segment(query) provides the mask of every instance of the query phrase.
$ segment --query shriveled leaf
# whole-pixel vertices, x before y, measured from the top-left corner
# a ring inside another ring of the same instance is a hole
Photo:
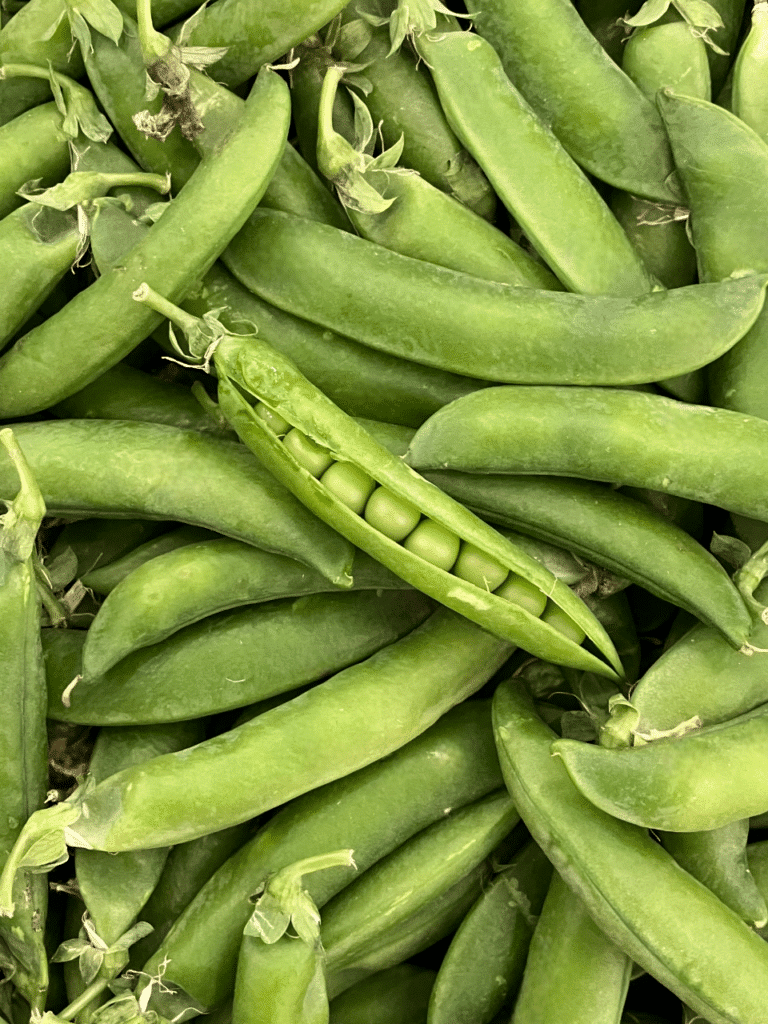
[[[67,546],[55,559],[45,564],[45,569],[52,588],[56,591],[61,591],[76,578],[78,566],[77,556],[71,547]]]
[[[395,168],[399,161],[402,155],[404,144],[404,134],[401,134],[399,138],[392,146],[385,150],[371,161],[368,169],[375,170],[385,170]]]
[[[639,712],[631,702],[620,694],[616,694],[609,700],[609,717],[599,731],[599,739],[602,746],[615,749],[630,746],[635,729],[640,717]]]
[[[354,111],[354,147],[358,152],[363,153],[373,149],[374,137],[374,128],[372,118],[366,105],[355,93],[350,93],[353,101]]]
[[[203,71],[204,69],[220,60],[227,52],[228,47],[206,47],[199,46],[195,47],[177,47],[179,56],[183,64],[194,68],[199,71]]]

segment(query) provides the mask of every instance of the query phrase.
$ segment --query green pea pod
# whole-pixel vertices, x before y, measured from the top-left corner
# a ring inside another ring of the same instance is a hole
[[[555,871],[532,937],[521,985],[515,1004],[514,1017],[516,1024],[533,1024],[540,1021],[568,1019],[569,1024],[617,1024],[624,1006],[633,962],[600,929],[589,915],[582,902]]]
[[[687,210],[669,205],[659,204],[644,200],[615,189],[609,200],[610,208],[648,268],[649,272],[667,288],[673,289],[693,284],[696,280],[696,253],[687,236],[686,226]]]
[[[24,200],[17,194],[22,185],[33,179],[42,179],[43,184],[54,184],[65,176],[70,167],[69,138],[63,130],[63,119],[55,104],[51,102],[37,106],[0,127],[0,151],[4,155],[0,167],[0,217],[5,217],[13,210],[23,204]]]
[[[256,202],[261,198],[283,151],[289,120],[289,94],[287,84],[275,73],[266,69],[258,76],[239,124],[202,163],[188,185],[126,257],[68,303],[64,309],[27,334],[0,361],[0,415],[6,418],[42,410],[80,389],[132,350],[161,320],[151,311],[132,302],[130,296],[144,277],[152,279],[179,299],[211,266],[221,250],[242,225]],[[105,339],[105,324],[111,324],[111,336]],[[211,195],[221,198],[219,203],[211,203]]]
[[[77,850],[75,858],[76,877],[79,889],[98,935],[110,946],[133,925],[161,875],[169,851],[166,847],[150,850],[131,851],[114,856],[93,850]],[[175,725],[107,730],[100,731],[91,759],[89,772],[99,782],[117,771],[161,754],[183,749],[201,741],[204,735],[202,724],[183,722]]]
[[[5,706],[0,734],[0,743],[3,753],[0,798],[0,863],[5,863],[22,827],[31,814],[44,805],[47,788],[47,735],[41,697],[45,686],[40,646],[40,610],[35,569],[35,540],[46,509],[40,491],[11,430],[0,430],[0,444],[15,480],[18,493],[7,501],[8,509],[0,521],[0,677]],[[44,943],[48,888],[45,876],[23,873],[18,876],[12,893],[16,909],[8,916],[0,916],[0,961],[7,977],[13,977],[15,986],[33,1009],[43,1010],[48,984],[48,958]]]
[[[429,1002],[429,1024],[488,1024],[499,1009],[514,998],[522,977],[533,929],[542,907],[552,873],[551,865],[535,843],[528,843],[492,881],[466,916],[452,940],[439,968]]]
[[[760,276],[653,293],[632,298],[581,295],[516,287],[476,278],[394,253],[349,233],[273,211],[257,210],[222,257],[229,270],[247,287],[272,304],[380,350],[438,368],[492,380],[518,383],[609,384],[643,383],[686,372],[712,361],[746,334],[761,310],[765,278]],[[355,276],[347,271],[352,264],[357,268]]]
[[[434,970],[408,963],[403,963],[374,974],[347,989],[330,1002],[329,1024],[388,1024],[395,1020],[400,1024],[422,1024],[426,1021],[430,992],[436,976]]]
[[[269,550],[278,550],[314,566],[342,586],[349,583],[346,571],[353,554],[349,545],[308,512],[236,443],[158,424],[122,421],[74,420],[19,424],[14,430],[38,480],[50,513],[67,516],[142,517],[165,520],[174,519],[213,530]],[[0,495],[9,496],[14,489],[11,474],[0,471]],[[200,490],[200,479],[206,479],[206,490]]]
[[[421,471],[448,468],[466,472],[565,475],[622,485],[627,484],[675,494],[768,521],[768,506],[764,484],[768,429],[764,420],[726,410],[679,402],[659,395],[621,389],[562,387],[491,387],[459,399],[432,416],[415,435],[406,461]]]
[[[674,166],[662,125],[653,106],[627,76],[607,56],[568,0],[511,2],[507,0],[472,1],[468,7],[478,32],[490,41],[498,51],[509,77],[578,163],[600,179],[639,196],[666,202],[677,200],[670,179]]]
[[[582,796],[571,782],[561,760],[550,755],[554,734],[538,717],[518,683],[503,682],[494,696],[494,720],[502,771],[525,824],[566,882],[580,897],[602,931],[641,966],[712,1024],[737,1024],[750,1019],[759,1020],[768,997],[768,946],[711,892],[678,867],[670,855],[641,829],[603,813]],[[717,944],[718,956],[712,959],[710,942]]]
[[[739,647],[746,641],[752,625],[742,599],[720,563],[690,535],[645,504],[620,491],[589,481],[554,477],[459,473],[451,470],[425,472],[427,478],[471,510],[497,524],[516,529],[564,547],[692,613],[727,636],[731,643]]]
[[[711,95],[711,80],[706,45],[702,38],[681,18],[671,21],[659,23],[635,29],[623,48],[622,69],[650,101],[654,103],[657,91],[665,87],[709,102]]]
[[[180,721],[236,709],[315,681],[371,655],[402,637],[422,622],[434,606],[418,591],[371,590],[365,593],[317,593],[236,609],[203,619],[159,643],[135,651],[103,674],[79,679],[87,666],[79,659],[82,631],[68,631],[74,635],[65,637],[52,635],[46,645],[49,694],[49,714],[53,719],[93,724],[132,725]],[[210,684],[201,688],[200,678],[206,678]]]
[[[99,567],[119,561],[134,549],[157,539],[168,530],[168,524],[141,519],[79,518],[64,525],[46,555],[46,565],[49,569],[57,562],[71,567],[72,578],[88,575],[92,571],[100,571]]]
[[[260,398],[273,410],[333,456],[351,464],[446,530],[497,560],[506,572],[514,572],[535,586],[578,624],[619,672],[621,667],[608,636],[578,598],[528,555],[404,465],[311,385],[286,359],[278,363],[275,351],[259,352],[252,338],[246,348],[234,337],[231,344],[223,339],[216,349],[220,404],[225,415],[244,441],[282,482],[319,516],[418,589],[475,622],[535,654],[546,650],[546,657],[613,675],[612,669],[530,612],[444,570],[390,539],[347,506],[297,460],[224,375],[231,374],[236,383]]]
[[[215,539],[219,539],[217,533],[193,526],[177,526],[149,539],[142,543],[132,545],[117,557],[106,559],[106,564],[101,564],[79,575],[83,585],[101,595],[105,596],[132,572],[154,558],[188,545]]]
[[[418,52],[429,68],[449,124],[485,172],[503,203],[545,262],[570,291],[596,295],[639,295],[652,290],[655,283],[610,210],[585,174],[505,75],[500,57],[488,41],[475,33],[449,32],[438,35],[423,32],[414,39]]]
[[[733,90],[732,109],[734,114],[756,132],[764,141],[768,141],[768,96],[765,91],[766,57],[768,50],[768,7],[763,0],[757,0],[753,6],[751,18],[751,27],[739,50],[733,69]]]
[[[237,541],[222,538],[190,545],[156,557],[138,568],[112,590],[91,624],[83,651],[83,676],[86,681],[102,675],[133,651],[162,641],[184,627],[231,608],[337,589],[326,578],[291,559],[261,551]],[[408,585],[358,550],[353,568],[354,589],[404,589]],[[260,659],[259,672],[265,672],[266,664]]]
[[[143,966],[147,974],[155,974],[163,960],[170,960],[164,983],[178,990],[164,1001],[163,993],[153,992],[151,1005],[165,1016],[177,1014],[191,1001],[209,1010],[223,1003],[233,986],[240,935],[250,913],[249,895],[268,875],[293,861],[352,844],[359,874],[445,814],[447,808],[461,808],[497,788],[501,777],[490,726],[489,705],[483,701],[467,701],[453,708],[425,732],[389,756],[296,799],[278,811],[256,835],[219,869],[186,909],[153,957]],[[347,870],[322,872],[307,879],[309,892],[319,908],[352,880]]]

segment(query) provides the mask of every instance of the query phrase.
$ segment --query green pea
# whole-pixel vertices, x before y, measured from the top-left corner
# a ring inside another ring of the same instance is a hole
[[[315,477],[320,477],[322,473],[332,465],[333,461],[328,450],[315,442],[300,430],[293,428],[286,433],[283,443],[288,448],[299,463]]]
[[[457,558],[460,544],[459,538],[449,530],[432,520],[424,518],[402,544],[408,550],[434,565],[446,571],[450,570]]]
[[[496,595],[522,607],[533,615],[539,617],[546,607],[547,599],[544,593],[533,583],[514,573],[510,573],[505,581],[495,591]]]
[[[417,525],[421,517],[420,511],[413,505],[395,494],[387,488],[381,486],[374,490],[365,508],[364,517],[367,522],[381,533],[395,541],[401,541],[409,535]]]
[[[375,486],[374,482],[370,476],[354,464],[346,462],[335,462],[327,469],[321,478],[322,483],[337,499],[358,514],[362,514],[368,499]]]
[[[281,436],[286,434],[291,429],[290,423],[263,403],[260,402],[255,405],[255,410],[257,414],[269,427],[276,435]]]
[[[582,643],[585,637],[584,633],[576,623],[560,608],[550,601],[543,612],[540,617],[542,621],[551,626],[559,632],[573,641],[578,644]]]
[[[494,591],[505,581],[509,571],[495,559],[488,555],[475,545],[466,542],[461,545],[459,554],[453,569],[453,574],[487,591]]]

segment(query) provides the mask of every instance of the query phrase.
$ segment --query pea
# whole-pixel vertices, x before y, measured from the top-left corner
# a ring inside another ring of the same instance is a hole
[[[300,430],[294,428],[288,430],[284,438],[284,444],[302,466],[314,476],[319,478],[334,462],[327,449],[318,444]]]
[[[290,423],[277,413],[268,408],[264,403],[259,402],[255,406],[255,410],[257,414],[269,427],[276,435],[281,436],[285,435],[291,428]]]
[[[361,514],[375,485],[371,477],[354,464],[346,462],[335,462],[327,469],[321,478],[323,485],[340,501],[357,514]]]
[[[495,591],[506,579],[508,572],[497,560],[488,555],[475,545],[466,542],[461,545],[459,554],[453,569],[453,574],[487,591]]]
[[[542,621],[551,626],[563,635],[573,640],[576,644],[581,644],[585,638],[585,634],[575,622],[564,612],[556,605],[549,601],[544,611],[540,616]]]
[[[408,550],[441,569],[449,571],[455,562],[458,555],[460,542],[458,537],[450,531],[432,520],[425,517],[405,540],[403,546]]]
[[[522,607],[533,615],[539,617],[546,607],[547,599],[543,592],[531,582],[516,574],[510,573],[505,581],[495,591],[496,595]]]
[[[386,487],[381,486],[374,490],[365,507],[364,518],[373,527],[394,541],[402,541],[412,532],[419,522],[421,515],[420,511],[413,505],[395,494]]]

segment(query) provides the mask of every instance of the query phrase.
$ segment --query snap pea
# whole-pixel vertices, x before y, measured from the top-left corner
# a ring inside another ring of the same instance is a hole
[[[3,755],[0,770],[0,863],[5,864],[21,828],[32,813],[44,805],[48,785],[45,713],[40,702],[44,687],[44,674],[40,646],[40,610],[35,571],[35,541],[46,508],[37,484],[11,430],[0,430],[2,457],[16,479],[0,524],[0,673],[4,703],[0,739]],[[11,894],[16,906],[0,918],[0,946],[3,970],[33,1010],[43,1011],[48,983],[48,957],[44,942],[48,889],[46,877],[22,872],[17,878]]]
[[[221,250],[242,225],[256,201],[261,197],[282,153],[289,121],[289,97],[287,85],[277,74],[266,69],[258,76],[239,124],[202,163],[184,190],[122,262],[73,298],[64,309],[27,334],[0,361],[0,417],[9,418],[42,410],[80,389],[129,352],[160,322],[153,312],[133,302],[125,309],[126,294],[130,296],[141,278],[150,277],[179,299],[211,265]],[[229,198],[223,203],[210,203],[211,195]]]
[[[764,141],[768,141],[768,98],[765,91],[765,66],[768,38],[765,34],[768,30],[768,5],[762,0],[756,0],[752,8],[750,29],[739,49],[733,69],[732,111],[740,119],[756,132]]]
[[[587,480],[552,477],[461,473],[447,469],[426,472],[425,477],[479,515],[495,523],[522,531],[562,546],[639,585],[658,596],[688,610],[726,635],[736,647],[744,643],[753,625],[742,598],[718,561],[686,532],[646,505],[625,493]]]
[[[168,528],[168,524],[142,519],[85,518],[66,523],[58,534],[46,557],[46,562],[49,566],[57,561],[73,563],[73,578],[82,576],[121,559],[130,551],[162,535]]]
[[[0,151],[3,155],[0,165],[0,216],[4,217],[25,201],[16,193],[29,180],[40,178],[43,184],[53,184],[65,176],[70,166],[69,139],[63,128],[63,119],[55,104],[51,102],[39,105],[0,126]]]
[[[654,394],[608,388],[491,387],[458,400],[433,415],[414,436],[407,461],[421,471],[450,467],[464,472],[567,475],[650,488],[726,508],[760,520],[768,520],[763,464],[768,432],[765,420],[727,410],[688,404]],[[732,460],[732,452],[738,449],[741,458]]]
[[[549,125],[575,160],[596,177],[633,194],[663,202],[676,201],[671,181],[673,163],[659,114],[626,75],[607,56],[568,0],[549,0],[545,3],[498,0],[472,2],[468,5],[477,31],[491,42],[500,55],[508,75],[545,123]]]
[[[400,1024],[424,1024],[427,1018],[427,1010],[431,989],[436,976],[434,970],[408,963],[403,963],[374,974],[347,989],[330,1002],[329,1024],[388,1024],[395,1020]]]
[[[161,642],[181,629],[209,616],[236,607],[337,589],[325,577],[292,559],[262,551],[237,541],[222,538],[185,546],[155,557],[131,573],[111,591],[91,624],[82,654],[82,670],[85,681],[102,675],[133,651]],[[355,589],[404,589],[408,585],[358,550],[352,572]],[[259,660],[259,673],[267,672],[263,656]]]
[[[684,216],[680,208],[644,200],[615,189],[609,199],[610,208],[653,276],[668,288],[677,288],[693,284],[696,279],[696,253],[686,234],[687,211],[685,220],[677,218]]]
[[[522,817],[534,837],[569,886],[577,892],[601,930],[641,966],[712,1024],[736,1024],[761,1017],[768,996],[768,946],[709,890],[679,868],[669,854],[640,829],[599,811],[576,790],[559,758],[552,758],[550,748],[555,735],[539,718],[518,683],[503,682],[494,696],[494,720],[502,771]],[[718,957],[710,956],[710,942],[716,943]],[[648,892],[655,894],[651,905],[647,899]]]
[[[512,857],[509,865],[496,875],[461,923],[440,965],[429,1000],[428,1024],[487,1024],[504,1005],[513,1001],[522,977],[532,933],[544,900],[552,873],[551,864],[535,843],[529,843]]]
[[[563,1020],[566,1014],[569,1024],[617,1024],[625,1004],[633,962],[602,932],[589,915],[583,903],[555,871],[531,940],[521,984],[514,1010],[515,1024],[530,1024],[545,1020]]]
[[[177,991],[164,1000],[162,993],[153,992],[151,1005],[164,1015],[177,1013],[192,1001],[208,1010],[223,1003],[233,985],[239,936],[250,913],[249,894],[268,874],[298,859],[338,848],[345,842],[353,844],[359,874],[418,832],[444,816],[447,808],[459,808],[496,789],[501,777],[491,731],[488,702],[470,701],[457,705],[423,733],[387,757],[310,792],[283,807],[262,827],[261,831],[222,866],[189,905],[154,956],[143,967],[148,974],[154,974],[164,959],[171,961],[165,981]],[[308,879],[308,890],[319,908],[351,881],[347,871],[327,871]]]
[[[415,37],[416,49],[429,68],[449,124],[485,172],[503,203],[545,262],[569,290],[586,294],[635,296],[651,291],[655,284],[642,261],[599,193],[548,127],[548,123],[540,119],[505,74],[499,54],[480,34],[446,31],[441,36],[423,32]],[[594,253],[599,250],[602,258],[595,260]]]
[[[135,651],[101,675],[90,674],[73,686],[76,677],[84,674],[87,637],[82,660],[77,661],[80,634],[65,639],[51,634],[48,666],[49,714],[53,719],[95,724],[122,725],[179,721],[235,709],[309,683],[363,659],[403,637],[425,619],[434,606],[417,591],[372,590],[365,593],[322,593],[270,602],[208,617],[154,645]],[[202,688],[201,677],[210,682]]]
[[[737,51],[745,12],[746,0],[712,0],[712,5],[719,15],[723,24],[708,35],[718,48],[708,46],[707,51],[710,67],[713,97],[718,96],[726,87]]]
[[[623,47],[622,69],[651,102],[655,101],[656,91],[664,87],[709,101],[711,96],[711,81],[706,44],[681,17],[677,16],[674,20],[662,21],[635,30]]]
[[[432,366],[495,381],[582,384],[623,384],[649,382],[699,367],[736,343],[755,321],[761,306],[765,278],[756,276],[705,286],[699,285],[635,297],[589,296],[521,288],[476,278],[406,257],[331,227],[272,211],[258,210],[250,218],[247,240],[242,234],[223,252],[223,262],[240,281],[266,301],[383,351]],[[358,268],[354,277],[348,274],[350,264]]]

